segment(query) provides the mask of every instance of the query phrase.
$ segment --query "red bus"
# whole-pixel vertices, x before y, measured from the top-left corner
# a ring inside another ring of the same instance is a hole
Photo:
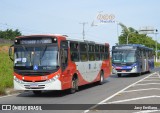
[[[110,55],[109,48],[109,44],[107,43],[102,44],[89,41],[83,41],[70,39],[66,36],[60,35],[32,35],[28,36],[24,36],[16,37],[15,40],[14,45],[11,46],[9,50],[9,54],[10,58],[14,61],[14,89],[19,90],[32,90],[34,94],[38,94],[45,90],[61,90],[70,89],[71,94],[77,91],[79,86],[95,82],[100,82],[98,83],[103,84],[105,78],[106,78],[110,75],[111,71]],[[12,51],[12,46],[14,47],[14,56]]]

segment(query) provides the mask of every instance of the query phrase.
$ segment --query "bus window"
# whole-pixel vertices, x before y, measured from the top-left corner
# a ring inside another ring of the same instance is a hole
[[[79,46],[77,42],[70,42],[70,46],[71,60],[74,61],[79,61]]]
[[[70,50],[75,52],[76,50],[78,53],[79,49],[78,42],[70,42]]]
[[[93,53],[89,53],[89,59],[90,61],[94,61],[95,59],[95,54]]]
[[[139,49],[139,58],[142,58],[142,51],[143,50]]]
[[[95,44],[95,60],[98,60],[96,61],[100,60],[100,54],[99,45],[97,44]]]
[[[95,59],[95,45],[91,44],[88,44],[88,51],[89,59],[90,61],[94,61]]]
[[[105,59],[104,46],[105,45],[101,45],[100,48],[100,50],[101,60],[104,60]]]
[[[71,55],[71,60],[74,61],[79,61],[79,53],[77,52],[72,52]]]
[[[80,43],[80,57],[81,61],[88,61],[87,48],[87,44],[85,43]]]
[[[95,46],[95,52],[98,53],[99,53],[99,45],[97,43]]]
[[[61,60],[62,70],[65,70],[66,66],[67,68],[68,62],[68,42],[66,41],[62,41],[61,43],[61,47],[60,54],[61,58],[60,56]]]
[[[105,59],[108,59],[109,57],[109,47],[105,47]]]
[[[80,57],[81,61],[88,61],[87,53],[80,53]]]
[[[85,43],[80,43],[80,52],[87,52],[87,44]]]
[[[97,53],[95,55],[95,60],[100,60],[100,55],[101,54]]]
[[[141,54],[139,48],[137,51],[137,57],[140,58],[141,58]]]
[[[104,45],[100,46],[100,52],[103,52],[104,54]]]
[[[101,60],[104,60],[105,58],[105,54],[103,53],[101,53]]]
[[[61,57],[62,63],[67,63],[67,59],[68,61],[67,57],[68,55],[67,54],[67,50],[65,49],[61,49]]]
[[[146,59],[146,50],[144,49],[143,51],[144,59]]]

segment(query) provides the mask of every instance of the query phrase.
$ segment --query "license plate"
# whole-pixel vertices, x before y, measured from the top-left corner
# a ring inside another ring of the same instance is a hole
[[[34,86],[34,88],[39,86],[37,85],[39,84],[32,84],[29,86],[33,88]]]
[[[122,70],[122,72],[126,72],[126,70]]]

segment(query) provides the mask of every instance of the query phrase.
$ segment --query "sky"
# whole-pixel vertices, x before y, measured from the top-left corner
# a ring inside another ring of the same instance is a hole
[[[98,13],[102,11],[105,14],[113,14],[115,17],[115,21],[121,22],[128,27],[132,27],[138,30],[142,27],[146,26],[150,26],[160,31],[160,13],[159,15],[160,7],[160,0],[0,0],[0,30],[13,29],[19,29],[23,35],[42,34],[58,34],[67,35],[71,38],[76,39],[83,39],[82,31],[83,29],[82,22],[86,22],[84,29],[85,31],[85,40],[100,42],[105,43],[103,42],[109,43],[111,47],[118,42],[118,37],[121,33],[122,29],[117,23],[109,23],[103,24],[96,26],[90,26],[94,19],[95,20]],[[150,35],[154,40],[156,39],[154,34]],[[157,37],[158,42],[160,41]],[[159,34],[156,36],[159,37]]]

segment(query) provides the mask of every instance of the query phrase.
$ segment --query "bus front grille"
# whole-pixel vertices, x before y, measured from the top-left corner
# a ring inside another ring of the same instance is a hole
[[[39,85],[36,87],[32,87],[29,85],[25,85],[23,86],[27,89],[44,89],[45,87],[45,85]]]

